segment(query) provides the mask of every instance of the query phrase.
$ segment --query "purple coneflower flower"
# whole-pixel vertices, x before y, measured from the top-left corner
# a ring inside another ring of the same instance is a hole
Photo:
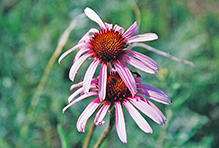
[[[123,28],[117,25],[108,24],[103,22],[97,14],[90,8],[86,8],[84,11],[87,16],[101,27],[101,30],[96,29],[92,28],[82,37],[78,44],[61,55],[58,61],[60,63],[63,58],[70,53],[76,49],[80,48],[76,55],[72,66],[69,73],[69,78],[73,81],[78,70],[81,65],[86,59],[90,57],[94,58],[94,60],[89,67],[86,72],[84,78],[83,91],[87,94],[90,87],[92,78],[96,69],[99,64],[101,64],[100,76],[99,85],[99,97],[102,101],[105,97],[106,91],[107,65],[113,65],[124,82],[127,86],[133,97],[137,91],[135,81],[133,76],[130,71],[125,62],[143,71],[153,74],[158,71],[158,66],[156,62],[147,56],[137,52],[126,49],[131,43],[149,41],[153,40],[158,39],[157,35],[153,33],[148,33],[134,36],[132,36],[138,32],[139,28],[135,22],[125,33]]]
[[[124,117],[122,109],[122,103],[126,107],[129,113],[141,130],[147,133],[151,133],[153,132],[150,126],[147,122],[137,110],[137,109],[149,117],[154,121],[159,124],[164,124],[166,120],[165,116],[162,113],[152,102],[142,96],[150,98],[152,100],[165,104],[169,104],[170,100],[165,92],[161,90],[145,84],[141,84],[142,80],[139,74],[135,73],[138,76],[134,79],[137,84],[137,94],[133,96],[127,86],[116,71],[111,71],[107,76],[106,95],[103,102],[99,97],[96,98],[88,105],[80,116],[77,122],[77,128],[79,132],[85,132],[86,124],[89,118],[99,106],[99,109],[96,114],[94,121],[95,125],[100,126],[106,124],[103,120],[110,106],[115,105],[116,117],[116,128],[118,136],[123,143],[127,143],[126,129]],[[73,99],[79,94],[83,93],[83,87],[80,88],[73,93],[68,99],[69,103],[63,110],[64,113],[68,108],[77,102],[91,96],[98,95],[98,87],[99,89],[98,83],[99,79],[94,77],[91,81],[91,84],[89,88],[90,92],[82,94],[77,99]],[[80,83],[72,85],[71,89],[82,86],[84,82],[80,82]]]

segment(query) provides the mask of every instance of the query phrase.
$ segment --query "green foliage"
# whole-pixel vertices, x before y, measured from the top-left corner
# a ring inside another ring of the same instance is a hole
[[[73,0],[43,0],[37,1],[19,0],[2,0],[0,4],[0,85],[0,147],[82,147],[85,138],[93,121],[93,115],[88,122],[85,133],[79,133],[76,128],[76,123],[79,116],[91,99],[87,99],[74,105],[63,114],[62,109],[67,103],[68,96],[72,93],[68,88],[73,84],[68,78],[68,74],[75,52],[67,56],[59,66],[57,61],[53,66],[36,108],[27,127],[27,135],[21,135],[21,128],[29,115],[28,110],[41,77],[47,64],[57,45],[60,36],[70,23],[72,19],[83,12],[84,8],[88,6],[95,10],[105,22],[121,25],[126,29],[136,20],[135,7],[133,7],[133,0],[124,0],[120,1],[112,0],[83,0],[79,1]],[[158,49],[180,58],[192,61],[197,67],[191,67],[182,63],[176,62],[141,48],[134,49],[153,58],[159,64],[160,70],[157,74],[152,75],[139,71],[145,83],[161,89],[167,92],[172,102],[169,106],[156,103],[168,119],[165,126],[158,125],[146,117],[154,132],[153,134],[146,134],[140,130],[124,108],[124,112],[127,128],[128,144],[124,144],[120,141],[114,128],[101,147],[132,147],[144,148],[165,147],[169,148],[174,147],[219,147],[219,84],[219,33],[219,7],[218,1],[203,1],[197,0],[193,1],[149,0],[145,1],[135,0],[141,14],[141,20],[139,33],[154,32],[158,34],[159,40],[146,43]],[[99,26],[87,18],[83,18],[72,32],[63,52],[76,44],[79,40],[90,28]],[[91,147],[93,146],[107,126],[108,120],[107,115],[105,127],[97,127],[91,142]],[[82,81],[85,70],[90,63],[86,61],[80,69],[75,82]],[[134,71],[134,67],[129,67]]]
[[[57,130],[59,134],[60,140],[61,138],[62,148],[70,148],[69,143],[69,141],[66,133],[62,127],[60,126],[62,125],[58,125],[57,128]]]

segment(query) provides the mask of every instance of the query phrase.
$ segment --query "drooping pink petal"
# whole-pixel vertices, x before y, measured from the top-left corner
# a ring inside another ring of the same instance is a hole
[[[68,101],[69,103],[78,95],[83,93],[83,88],[80,88],[78,89],[72,94],[68,97]]]
[[[143,84],[138,84],[137,87],[140,88],[146,89],[147,91],[156,92],[162,94],[167,97],[169,96],[163,91],[157,88],[153,87],[149,85]]]
[[[128,78],[130,81],[132,85],[131,85],[133,89],[133,94],[131,91],[133,97],[137,92],[137,88],[136,84],[135,79],[132,73],[126,64],[123,60],[119,60],[118,63],[120,63],[126,73],[126,74],[128,77]]]
[[[150,126],[147,122],[142,116],[133,106],[129,101],[125,100],[123,100],[123,103],[126,107],[129,113],[133,119],[139,127],[140,129],[147,133],[153,133],[153,132]]]
[[[83,86],[83,81],[72,85],[70,88],[70,90],[74,90],[73,89],[78,87]]]
[[[166,120],[166,119],[162,112],[160,111],[158,107],[154,105],[151,101],[147,100],[146,103],[148,103],[155,111],[156,109],[156,112],[160,115],[163,120],[164,125]]]
[[[87,53],[80,57],[72,66],[69,73],[69,77],[71,81],[74,81],[75,76],[79,68],[84,61],[89,57],[95,54],[93,53],[89,52],[91,53]]]
[[[125,50],[126,54],[128,54],[138,59],[144,63],[146,65],[155,71],[158,71],[159,67],[158,69],[158,64],[152,59],[145,55],[135,51],[129,50]]]
[[[98,29],[94,28],[92,28],[80,39],[79,43],[88,42],[89,42],[92,37],[90,34],[93,33],[99,32]]]
[[[123,35],[124,38],[128,38],[132,36],[138,32],[139,28],[136,22],[134,22],[133,25],[128,28],[128,29]]]
[[[147,66],[142,62],[136,59],[126,55],[124,55],[123,58],[123,60],[130,64],[131,65],[145,72],[153,74],[156,72],[154,70]]]
[[[162,121],[166,120],[161,117],[163,116],[160,116],[158,112],[146,102],[141,100],[142,99],[129,99],[130,102],[137,108],[142,112],[153,120],[157,123],[159,124],[163,124],[164,122]]]
[[[80,88],[78,89],[72,94],[68,97],[68,101],[69,103],[78,95],[83,93],[83,88]],[[92,89],[96,88],[96,85],[95,84],[91,84],[90,89],[91,89],[94,88]]]
[[[128,39],[127,40],[128,45],[129,44],[135,42],[141,42],[150,41],[158,39],[158,36],[154,33],[144,33],[146,34],[142,34],[134,36]]]
[[[102,64],[99,77],[99,97],[101,101],[103,101],[106,95],[106,89],[107,75],[107,64],[103,63]]]
[[[104,23],[107,29],[110,30],[112,29],[113,24],[109,24],[105,22],[106,23]]]
[[[125,63],[126,62],[120,61],[116,61],[118,62],[114,62],[114,65],[117,71],[121,78],[124,82],[132,94],[133,97],[136,94],[137,90],[135,80],[132,74],[129,69]]]
[[[116,116],[116,128],[118,136],[123,143],[127,143],[126,127],[125,124],[124,116],[121,104],[118,100],[118,102],[115,102]]]
[[[89,92],[86,94],[84,94],[73,101],[63,108],[63,113],[71,106],[76,103],[86,98],[91,96],[98,95],[98,92],[92,91],[90,92]]]
[[[74,90],[73,89],[78,87],[83,86],[83,81],[76,84],[73,84],[70,88],[70,90]],[[97,85],[98,81],[97,78],[93,78],[91,82],[91,84],[96,83]]]
[[[169,104],[171,101],[168,97],[162,94],[148,90],[146,90],[138,89],[138,93],[143,95],[155,101],[165,104]]]
[[[77,122],[78,124],[77,123],[78,127],[77,128],[79,132],[85,132],[86,125],[89,118],[86,120],[80,121],[80,123]]]
[[[101,103],[99,99],[100,98],[97,98],[95,99],[91,102],[90,103],[85,109],[82,113],[78,119],[77,124],[77,128],[79,132],[85,132],[85,130],[86,124],[89,118],[94,112],[100,104]]]
[[[58,62],[60,65],[60,61],[61,62],[63,58],[76,49],[84,46],[87,46],[87,43],[82,43],[78,44],[72,48],[68,50],[59,57]]]
[[[95,12],[91,9],[87,7],[87,9],[86,7],[84,11],[88,18],[89,18],[98,24],[102,29],[106,29],[106,26],[105,25],[99,16],[98,16],[96,12]]]
[[[121,27],[116,24],[115,24],[113,29],[116,33],[117,30],[120,34],[123,34],[124,30],[125,29]]]
[[[74,58],[73,64],[74,62],[75,64],[75,60],[76,62],[80,57],[81,55],[88,51],[90,51],[90,49],[86,47],[81,49],[76,53],[76,54]]]
[[[95,59],[90,65],[87,70],[85,74],[84,78],[83,82],[84,81],[83,87],[84,91],[84,93],[88,93],[91,82],[93,76],[100,61],[99,59]]]
[[[111,104],[109,101],[106,101],[104,105],[100,108],[96,115],[96,116],[94,120],[94,124],[97,126],[101,126],[105,125],[105,122],[103,120]]]

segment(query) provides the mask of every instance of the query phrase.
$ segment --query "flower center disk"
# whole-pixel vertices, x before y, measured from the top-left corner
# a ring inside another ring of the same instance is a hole
[[[106,96],[105,100],[108,101],[112,102],[123,101],[123,100],[129,98],[127,97],[131,97],[131,93],[123,81],[117,73],[110,73],[107,77],[107,83],[106,92]]]
[[[99,33],[94,33],[93,37],[90,41],[90,45],[91,45],[90,49],[94,52],[96,57],[102,60],[102,62],[112,62],[118,59],[122,56],[123,52],[123,49],[126,48],[126,43],[125,39],[117,30],[115,33],[113,29],[109,30],[104,30],[97,32]]]

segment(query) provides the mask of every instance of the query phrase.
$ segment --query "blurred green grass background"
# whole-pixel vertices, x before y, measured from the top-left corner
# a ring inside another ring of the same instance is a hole
[[[82,13],[85,7],[90,7],[97,12],[103,21],[119,25],[127,29],[136,19],[140,26],[139,33],[153,32],[158,34],[159,40],[145,43],[180,58],[194,62],[195,67],[176,62],[141,48],[133,49],[151,57],[159,64],[160,70],[156,75],[147,74],[138,70],[142,76],[145,83],[164,90],[173,102],[169,106],[155,103],[160,108],[167,118],[166,126],[160,126],[145,117],[154,130],[154,134],[147,134],[140,130],[131,118],[126,109],[124,108],[128,139],[128,143],[124,144],[120,141],[114,128],[102,147],[154,148],[159,147],[169,148],[174,147],[219,147],[219,65],[219,2],[215,0],[180,0],[176,1],[166,0],[134,0],[82,0],[78,1],[74,0],[0,0],[0,57],[1,61],[0,68],[0,147],[56,147],[81,147],[92,124],[94,117],[93,115],[88,122],[85,133],[79,133],[76,128],[77,119],[85,107],[92,99],[87,99],[78,103],[70,108],[64,115],[61,110],[67,103],[67,98],[73,92],[68,89],[73,84],[67,76],[76,51],[67,56],[60,65],[55,62],[41,94],[33,114],[28,113],[31,101],[47,64],[57,45],[60,36],[69,25],[72,19]],[[92,27],[99,28],[97,24],[85,17],[79,21],[76,27],[71,33],[63,52],[75,45],[84,34]],[[98,139],[107,125],[103,127],[97,127],[91,142],[91,148]],[[76,82],[83,80],[84,73],[90,62],[86,61],[79,70],[80,75],[76,75]],[[27,132],[23,135],[22,128],[26,126],[25,121],[31,115],[31,122],[27,124]],[[133,71],[137,69],[130,67]]]

